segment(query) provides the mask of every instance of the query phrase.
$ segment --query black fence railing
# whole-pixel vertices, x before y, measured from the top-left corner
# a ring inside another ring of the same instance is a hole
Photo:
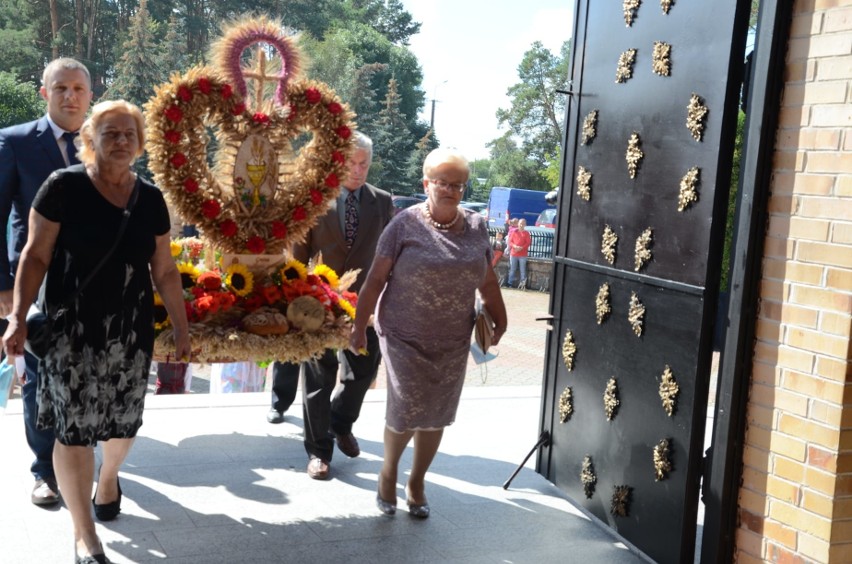
[[[528,258],[547,259],[552,259],[553,255],[554,239],[554,235],[555,231],[553,229],[532,227],[526,229],[531,235],[531,244],[528,253]],[[489,227],[489,233],[490,239],[493,244],[498,231],[506,233],[503,229]]]

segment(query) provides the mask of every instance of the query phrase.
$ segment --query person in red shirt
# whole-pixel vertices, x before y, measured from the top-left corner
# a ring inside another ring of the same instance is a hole
[[[519,219],[516,231],[511,229],[508,238],[508,248],[510,260],[510,267],[508,279],[508,284],[511,288],[518,279],[518,271],[520,268],[520,278],[519,283],[522,284],[526,282],[527,273],[526,270],[528,251],[531,244],[531,234],[525,230],[526,226],[526,219]]]

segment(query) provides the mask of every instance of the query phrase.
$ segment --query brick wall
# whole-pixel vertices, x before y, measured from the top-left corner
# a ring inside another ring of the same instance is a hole
[[[786,64],[786,73],[775,152],[757,324],[739,504],[740,525],[736,537],[738,562],[852,562],[852,382],[848,381],[852,301],[852,0],[795,0]]]

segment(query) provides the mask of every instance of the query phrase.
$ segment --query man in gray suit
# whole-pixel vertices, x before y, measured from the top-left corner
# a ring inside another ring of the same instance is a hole
[[[371,327],[368,332],[367,355],[356,355],[347,350],[328,349],[320,359],[304,363],[303,396],[304,444],[310,459],[307,469],[310,478],[324,479],[328,477],[335,441],[343,454],[356,458],[361,451],[351,429],[358,417],[365,394],[376,376],[381,358],[377,335]],[[321,252],[323,262],[341,275],[347,270],[362,269],[350,290],[358,292],[372,263],[380,234],[394,215],[391,194],[365,183],[372,160],[372,140],[356,131],[354,149],[347,161],[348,172],[338,198],[331,203],[328,211],[309,232],[304,243],[296,246],[293,252],[296,259],[305,262]],[[267,420],[273,423],[283,422],[283,413],[295,396],[295,388],[300,365],[276,363],[273,368],[273,398],[280,398],[276,406],[275,400]],[[338,379],[338,369],[342,365],[341,387],[332,398]]]
[[[8,249],[8,254],[0,251],[0,318],[4,318],[11,312],[13,297],[14,278],[21,252],[27,239],[30,207],[38,190],[46,178],[55,170],[79,163],[73,141],[87,114],[92,97],[90,73],[83,64],[71,58],[61,58],[50,62],[43,72],[43,84],[39,92],[47,103],[47,114],[38,120],[0,130],[0,245]],[[37,505],[54,505],[60,501],[52,463],[54,437],[52,430],[41,430],[36,427],[37,411],[36,401],[38,372],[38,360],[27,352],[25,358],[26,368],[22,390],[25,430],[28,443],[36,458],[31,467],[36,482],[30,499]],[[12,237],[7,240],[7,223]]]

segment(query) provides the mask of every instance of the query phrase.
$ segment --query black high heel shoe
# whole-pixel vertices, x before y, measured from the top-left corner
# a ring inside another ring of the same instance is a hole
[[[122,492],[119,480],[117,476],[117,481],[118,497],[116,501],[104,504],[97,504],[95,500],[97,496],[97,488],[92,499],[95,515],[101,521],[110,521],[115,519],[120,512],[120,508],[122,497]],[[100,468],[97,474],[100,475]]]
[[[75,541],[75,564],[112,564],[110,560],[106,556],[104,552],[96,554],[87,555],[82,557],[77,554],[77,547]],[[103,550],[102,544],[99,549]]]

